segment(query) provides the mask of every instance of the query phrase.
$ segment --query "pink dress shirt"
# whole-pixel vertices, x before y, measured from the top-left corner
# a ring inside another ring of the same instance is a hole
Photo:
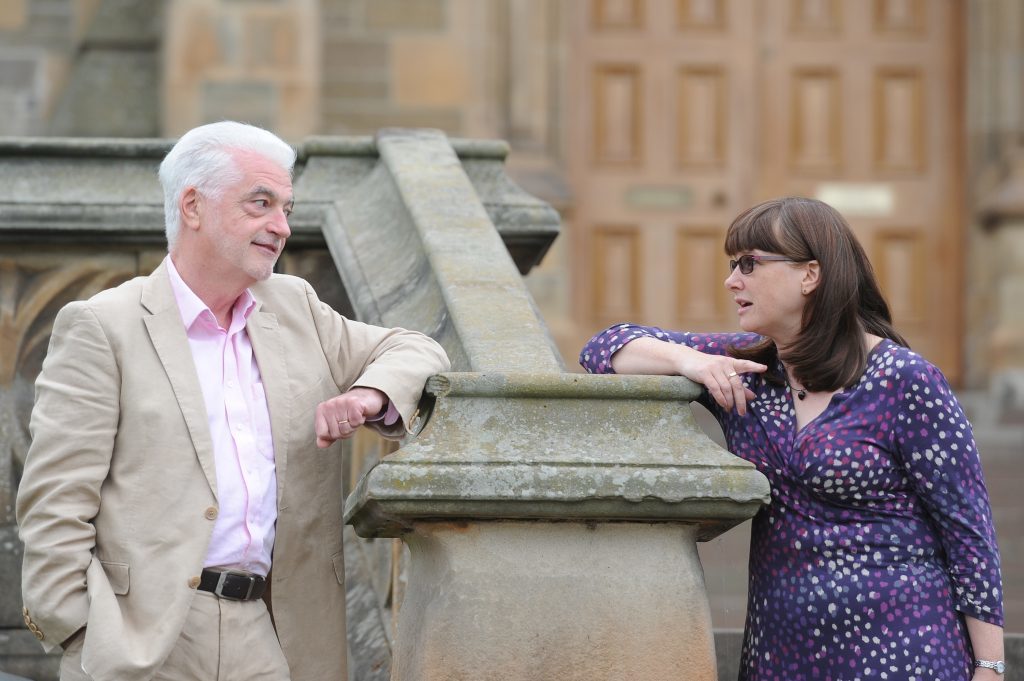
[[[185,283],[168,256],[166,260],[172,288],[186,331],[206,407],[215,458],[218,510],[204,566],[239,569],[266,576],[269,572],[275,535],[277,489],[274,452],[268,407],[261,377],[245,327],[246,321],[257,305],[250,291],[246,290],[234,303],[229,329],[221,328],[214,314]]]

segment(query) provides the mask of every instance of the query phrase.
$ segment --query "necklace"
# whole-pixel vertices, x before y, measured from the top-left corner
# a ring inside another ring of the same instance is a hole
[[[798,399],[802,401],[806,398],[807,394],[807,390],[804,388],[797,388],[792,385],[787,376],[786,381],[787,385],[796,395]]]
[[[787,386],[789,387],[792,392],[796,394],[797,398],[802,401],[807,397],[808,392],[805,387],[797,388],[790,382],[788,372],[783,365],[783,376]]]

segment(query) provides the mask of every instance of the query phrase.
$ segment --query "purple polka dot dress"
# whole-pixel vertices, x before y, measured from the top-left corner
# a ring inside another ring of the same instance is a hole
[[[721,423],[730,451],[754,464],[771,482],[771,501],[753,520],[750,551],[748,604],[740,676],[741,681],[886,679],[904,681],[965,681],[974,669],[963,615],[1003,626],[999,559],[988,496],[970,425],[940,371],[918,355],[886,339],[872,351],[860,382],[835,394],[825,411],[798,432],[790,387],[771,384],[755,373],[742,378],[756,396],[743,417],[719,407],[705,390],[700,400]],[[694,334],[621,323],[595,336],[581,352],[580,362],[590,373],[614,373],[610,360],[615,352],[635,338],[651,337],[688,346],[709,354],[725,354],[729,346],[743,347],[759,340],[755,334]]]

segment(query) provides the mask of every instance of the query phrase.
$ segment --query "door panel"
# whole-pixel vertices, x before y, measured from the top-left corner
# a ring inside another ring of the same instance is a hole
[[[581,342],[599,325],[630,319],[677,327],[682,320],[709,329],[734,325],[731,304],[724,304],[721,283],[726,274],[721,245],[728,219],[739,211],[750,192],[753,107],[753,0],[649,0],[632,2],[592,1],[571,3],[570,29],[572,33],[568,131],[570,171],[577,195],[567,237],[572,241],[574,296]],[[631,225],[638,262],[605,254],[609,225]],[[620,302],[604,301],[594,291],[625,291],[637,286],[634,307],[613,315]]]
[[[962,25],[960,4],[946,0],[880,0],[873,2],[837,1],[828,38],[798,29],[803,19],[788,23],[764,4],[762,15],[761,106],[758,175],[753,201],[785,194],[828,198],[849,221],[871,257],[893,311],[896,325],[915,349],[940,366],[954,383],[961,375],[961,249],[957,246],[963,238],[960,191],[962,132],[959,128],[961,95],[958,74],[957,36]],[[822,12],[814,3],[794,2],[794,12]]]
[[[721,246],[725,228],[736,214],[761,199],[784,195],[806,195],[832,202],[848,219],[872,258],[900,329],[918,351],[939,365],[954,382],[960,377],[962,240],[960,32],[963,24],[963,3],[947,0],[592,0],[570,3],[569,169],[577,199],[567,235],[572,243],[574,298],[581,343],[598,326],[626,319],[691,330],[737,329],[735,310],[721,283],[727,273]]]

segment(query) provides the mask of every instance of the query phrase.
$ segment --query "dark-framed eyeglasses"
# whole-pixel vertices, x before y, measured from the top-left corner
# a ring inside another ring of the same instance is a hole
[[[784,256],[762,255],[747,254],[735,259],[729,259],[729,273],[733,272],[738,265],[741,274],[746,275],[750,275],[753,271],[755,265],[759,263],[769,261],[792,262],[801,262]]]

